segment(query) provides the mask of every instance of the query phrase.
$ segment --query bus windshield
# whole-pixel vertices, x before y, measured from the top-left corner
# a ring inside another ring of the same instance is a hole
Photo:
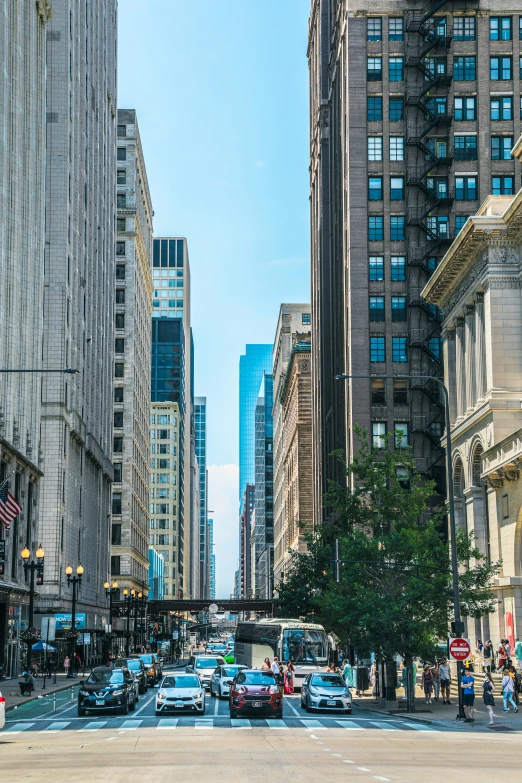
[[[283,659],[286,661],[290,660],[295,663],[303,663],[307,662],[316,663],[321,663],[327,660],[327,652],[326,635],[323,630],[310,629],[285,629],[283,632]]]

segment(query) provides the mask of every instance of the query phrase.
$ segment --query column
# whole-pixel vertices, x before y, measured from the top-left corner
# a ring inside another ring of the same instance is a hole
[[[456,335],[456,387],[457,409],[457,418],[464,416],[466,405],[465,361],[465,321],[464,317],[459,317],[455,319]]]
[[[484,308],[484,293],[480,292],[475,295],[475,371],[476,395],[478,401],[484,399],[486,392],[486,373],[485,350]]]
[[[457,415],[456,380],[456,333],[454,329],[444,329],[442,333],[442,338],[444,342],[444,349],[443,353],[444,361],[444,377],[445,383],[448,389],[449,399],[449,412],[451,424],[454,425]]]
[[[476,386],[475,375],[476,371],[475,360],[475,309],[474,305],[466,305],[465,310],[465,369],[466,391],[466,410],[469,411],[474,408],[476,396]]]

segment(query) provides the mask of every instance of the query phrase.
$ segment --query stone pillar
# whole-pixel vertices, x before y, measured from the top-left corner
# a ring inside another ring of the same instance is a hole
[[[484,293],[480,292],[475,295],[475,371],[476,397],[477,401],[484,399],[486,392],[486,376],[484,314]]]
[[[476,382],[475,378],[476,374],[475,355],[475,307],[472,305],[466,305],[465,310],[465,367],[466,389],[466,396],[465,405],[466,411],[470,411],[475,407],[476,393]]]
[[[485,491],[483,487],[472,486],[464,491],[465,499],[467,527],[468,532],[473,531],[475,544],[482,554],[487,555],[487,549],[486,511],[485,504]],[[477,563],[474,559],[470,564],[473,568]]]
[[[444,349],[443,353],[444,361],[444,375],[445,383],[448,389],[449,397],[449,405],[450,421],[453,426],[457,417],[456,377],[456,333],[454,329],[445,329],[442,334],[442,338],[444,342]]]
[[[466,389],[465,366],[465,320],[462,316],[455,319],[456,333],[456,387],[457,409],[457,418],[464,416],[466,406]]]

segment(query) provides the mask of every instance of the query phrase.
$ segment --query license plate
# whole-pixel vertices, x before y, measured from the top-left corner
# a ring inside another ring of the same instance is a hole
[[[260,708],[264,705],[263,704],[262,702],[253,702],[253,705],[251,705],[255,708]]]
[[[327,706],[336,706],[336,701],[334,700],[327,700]]]
[[[96,702],[96,706],[103,706],[104,704],[104,699],[97,699]]]
[[[182,701],[176,701],[175,703],[175,707],[184,707],[184,702]]]

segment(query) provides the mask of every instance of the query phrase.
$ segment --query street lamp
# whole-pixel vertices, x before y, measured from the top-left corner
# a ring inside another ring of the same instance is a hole
[[[128,588],[124,588],[123,592],[124,600],[126,604],[126,656],[129,657],[129,646],[130,624],[130,619],[131,607],[135,594],[135,589],[128,590]]]
[[[77,591],[81,585],[84,568],[80,563],[76,569],[76,576],[73,576],[73,567],[69,564],[65,570],[67,577],[67,585],[73,587],[72,604],[72,608],[71,631],[75,631],[76,621],[76,609]],[[71,654],[73,658],[76,651],[76,641],[71,638]],[[70,666],[69,672],[72,672],[74,666]]]
[[[449,506],[449,518],[453,596],[454,614],[454,636],[461,636],[464,630],[464,625],[461,618],[458,565],[454,500],[453,475],[451,436],[451,425],[449,403],[449,393],[448,389],[442,380],[436,376],[428,375],[397,375],[341,374],[335,376],[335,380],[368,379],[375,377],[386,379],[429,380],[437,383],[444,395],[445,407],[446,447],[446,465],[447,487]],[[459,707],[458,718],[464,718],[463,701],[463,692],[461,686],[461,680],[463,668],[463,663],[457,660],[458,689]]]
[[[109,634],[113,633],[112,632],[112,625],[113,603],[113,597],[119,593],[118,581],[112,581],[112,587],[108,580],[104,584],[106,596],[109,600]],[[111,642],[109,642],[109,652],[111,652],[112,646]]]
[[[29,561],[32,554],[26,544],[21,553],[25,575],[30,574],[29,605],[29,618],[28,629],[32,630],[34,619],[34,572],[43,573],[43,564],[45,553],[43,548],[40,544],[35,552],[36,562],[33,560]],[[32,654],[32,642],[29,640],[27,654],[27,670],[30,674]]]

